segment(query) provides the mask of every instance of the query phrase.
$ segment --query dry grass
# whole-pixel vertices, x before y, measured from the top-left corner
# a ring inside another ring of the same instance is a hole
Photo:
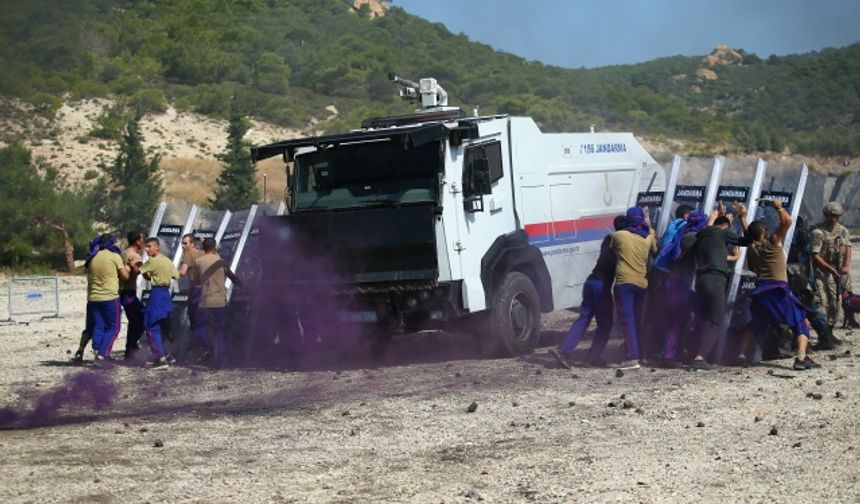
[[[267,202],[276,201],[281,201],[284,199],[285,189],[287,184],[286,179],[286,174],[283,159],[279,157],[275,157],[262,161],[257,164],[257,183],[260,190],[261,194]],[[263,194],[263,174],[267,175],[267,180],[266,184],[267,190],[267,194]]]
[[[207,200],[212,197],[217,178],[221,171],[222,167],[220,163],[214,160],[181,158],[166,158],[161,165],[164,172],[165,188],[165,200],[169,202],[186,202],[208,207]],[[279,201],[283,196],[286,185],[286,179],[283,162],[280,158],[273,158],[257,163],[257,183],[262,196],[264,173],[267,177],[266,186],[268,196],[267,201]]]

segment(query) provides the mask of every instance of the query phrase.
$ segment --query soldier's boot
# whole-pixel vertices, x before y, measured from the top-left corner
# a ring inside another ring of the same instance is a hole
[[[813,317],[811,321],[812,325],[818,336],[818,343],[812,347],[815,350],[833,350],[836,346],[841,344],[842,342],[833,335],[833,327],[826,324],[819,317]]]

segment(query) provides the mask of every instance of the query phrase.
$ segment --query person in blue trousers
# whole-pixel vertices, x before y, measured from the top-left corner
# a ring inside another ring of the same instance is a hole
[[[192,274],[200,280],[200,301],[196,319],[199,323],[194,326],[193,333],[199,347],[204,349],[214,347],[215,366],[224,368],[227,364],[225,327],[227,299],[226,279],[229,278],[236,286],[241,286],[241,281],[229,268],[218,254],[215,239],[206,237],[203,242],[203,255],[197,258],[191,267]]]
[[[614,280],[617,260],[616,254],[611,247],[611,233],[604,238],[601,245],[600,252],[596,265],[584,284],[582,302],[580,308],[580,315],[570,328],[566,337],[559,346],[549,351],[565,368],[571,368],[571,356],[591,323],[592,319],[596,318],[597,326],[586,361],[590,365],[600,367],[604,365],[600,357],[608,341],[612,326],[612,285]],[[626,223],[626,218],[622,216],[616,216],[613,223],[615,231],[622,229]]]
[[[614,291],[615,305],[625,338],[626,348],[626,360],[614,366],[623,369],[638,369],[640,356],[638,340],[638,331],[645,293],[648,285],[647,276],[647,267],[650,255],[657,253],[657,247],[654,230],[648,224],[642,209],[638,207],[633,207],[627,210],[625,228],[612,234],[611,245],[617,256],[617,261]]]
[[[103,234],[90,242],[90,249],[85,263],[88,283],[87,292],[86,327],[84,333],[92,338],[92,343],[95,354],[94,364],[99,367],[108,361],[113,344],[121,329],[121,307],[118,293],[120,280],[127,280],[129,276],[129,268],[123,264],[119,250],[115,244],[115,238],[110,234]],[[75,360],[82,361],[82,349],[79,350]]]
[[[179,277],[178,270],[169,259],[160,253],[160,240],[156,237],[149,237],[145,243],[145,249],[150,259],[140,267],[140,272],[146,280],[150,281],[151,287],[144,314],[144,327],[150,345],[152,360],[149,364],[153,369],[162,369],[170,366],[163,346],[163,337],[169,329],[172,304],[170,288],[171,282]]]

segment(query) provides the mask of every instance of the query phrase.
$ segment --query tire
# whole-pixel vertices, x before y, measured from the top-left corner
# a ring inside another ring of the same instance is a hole
[[[538,344],[541,330],[540,305],[537,292],[532,282],[525,274],[516,271],[508,273],[491,300],[487,322],[488,333],[484,337],[494,339],[493,343],[497,350],[505,350],[511,355],[521,355],[531,353]]]
[[[393,335],[391,331],[380,327],[375,327],[371,328],[364,328],[361,332],[362,343],[366,346],[368,357],[373,361],[378,361],[383,359],[387,353],[393,339]]]

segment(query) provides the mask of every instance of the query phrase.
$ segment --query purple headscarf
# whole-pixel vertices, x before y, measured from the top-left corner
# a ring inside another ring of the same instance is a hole
[[[630,207],[626,213],[626,219],[627,225],[623,228],[625,230],[638,235],[644,238],[648,236],[650,228],[645,219],[644,213],[642,209],[638,207]]]
[[[667,256],[674,260],[681,256],[681,248],[683,237],[689,233],[696,233],[707,226],[708,215],[700,210],[693,210],[687,217],[670,241],[669,241],[662,246],[657,257],[663,257]]]
[[[102,250],[108,250],[119,255],[122,253],[115,244],[116,241],[113,235],[109,235],[108,239],[102,240],[101,236],[98,236],[89,242],[89,250],[85,262],[85,266],[88,267],[93,258]]]

